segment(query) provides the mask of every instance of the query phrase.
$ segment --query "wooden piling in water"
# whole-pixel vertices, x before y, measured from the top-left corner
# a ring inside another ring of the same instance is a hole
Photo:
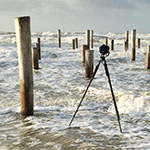
[[[30,17],[26,16],[28,17],[21,17],[15,18],[15,26],[17,43],[18,53],[19,68],[20,82],[21,103],[21,114],[24,115],[28,116],[29,115],[33,115],[33,79],[32,64],[31,45],[31,40],[30,21]]]
[[[33,47],[32,50],[32,68],[35,69],[39,69],[39,61],[38,63],[39,57],[39,51],[38,47]]]
[[[36,43],[35,46],[36,49],[37,47],[38,55],[38,59],[41,60],[39,59],[40,55],[40,50],[39,43]],[[33,54],[33,53],[32,52],[32,54]],[[33,58],[33,57],[32,56],[32,58]]]
[[[88,45],[88,49],[90,49],[90,30],[86,30],[86,44]]]
[[[89,50],[85,50],[85,78],[91,78],[93,74],[93,64],[94,50],[91,50],[87,49]]]
[[[75,38],[75,48],[78,49],[78,38]]]
[[[112,38],[111,43],[111,50],[114,50],[114,40]]]
[[[39,56],[39,60],[41,60],[41,42],[39,37],[37,40],[38,46]]]
[[[61,48],[61,31],[62,30],[58,29],[58,48]]]
[[[150,69],[150,46],[147,46],[146,59],[146,69]]]
[[[88,48],[88,45],[82,45],[82,62],[85,63],[85,50],[89,49]]]
[[[124,51],[127,51],[127,41],[124,41],[123,48]]]
[[[134,29],[135,30],[131,30],[131,60],[134,61],[135,61],[136,53],[136,30]]]
[[[129,30],[125,31],[125,35],[126,47],[126,51],[129,47],[129,31],[127,31]]]
[[[91,49],[93,49],[93,36],[94,32],[95,31],[91,30]]]
[[[106,37],[105,40],[105,45],[108,46],[108,37]]]
[[[75,39],[72,39],[72,49],[75,49]]]
[[[138,38],[137,41],[138,48],[140,48],[140,38]]]

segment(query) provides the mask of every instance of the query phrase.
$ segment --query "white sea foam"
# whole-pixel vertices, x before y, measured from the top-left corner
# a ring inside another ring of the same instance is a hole
[[[137,50],[136,61],[132,63],[130,59],[131,53],[129,49],[126,53],[123,50],[123,45],[125,38],[124,33],[113,34],[115,33],[100,34],[94,33],[94,67],[100,59],[99,46],[105,42],[105,36],[109,37],[109,45],[110,43],[110,39],[115,39],[115,50],[111,51],[110,55],[107,59],[108,66],[113,87],[117,103],[121,118],[121,124],[124,132],[123,136],[120,136],[116,119],[114,107],[109,86],[102,63],[91,85],[75,119],[72,126],[68,127],[69,122],[77,107],[88,84],[89,80],[84,78],[84,66],[82,63],[82,56],[81,45],[86,43],[85,37],[85,33],[69,32],[62,32],[62,48],[57,48],[57,32],[46,32],[32,33],[32,44],[34,45],[37,41],[37,37],[41,37],[41,48],[42,60],[40,60],[40,70],[33,72],[34,76],[34,116],[23,118],[20,114],[20,97],[18,65],[16,41],[15,34],[13,33],[1,33],[0,34],[0,109],[0,124],[1,128],[0,143],[4,148],[9,149],[7,144],[11,145],[15,149],[24,149],[24,146],[29,149],[42,149],[44,146],[45,150],[49,146],[53,149],[61,148],[68,149],[79,149],[79,144],[81,148],[91,148],[112,149],[109,147],[118,147],[118,149],[146,149],[150,148],[149,142],[150,100],[150,88],[149,71],[145,69],[145,62],[146,46],[149,44],[150,34],[137,34],[137,38],[141,38],[141,48]],[[72,50],[72,38],[78,38],[79,42],[79,48],[75,50]]]

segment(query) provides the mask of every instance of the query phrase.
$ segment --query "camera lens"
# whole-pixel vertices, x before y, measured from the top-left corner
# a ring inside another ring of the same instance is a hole
[[[99,52],[103,55],[109,54],[109,46],[107,46],[103,44],[99,49]]]

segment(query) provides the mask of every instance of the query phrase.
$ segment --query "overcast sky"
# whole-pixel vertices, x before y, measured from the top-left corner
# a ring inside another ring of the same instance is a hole
[[[0,26],[0,31],[14,31],[14,18],[22,16],[31,16],[31,26],[32,31],[39,31],[37,32],[46,31],[55,31],[59,28],[64,31],[84,31],[87,29],[92,29],[99,33],[106,32],[123,32],[126,30],[137,29],[137,32],[143,33],[144,32],[150,32],[150,0],[0,0],[0,19],[1,17]]]

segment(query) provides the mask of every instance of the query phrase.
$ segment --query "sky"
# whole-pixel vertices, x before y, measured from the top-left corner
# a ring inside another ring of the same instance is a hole
[[[14,18],[24,16],[30,16],[31,22],[31,32],[40,32],[55,31],[59,29],[66,32],[75,32],[84,31],[87,29],[93,30],[98,33],[107,33],[105,32],[121,33],[127,30],[136,29],[140,33],[146,33],[150,32],[150,0],[0,0],[0,31],[6,31],[13,32],[15,31],[14,22]]]

